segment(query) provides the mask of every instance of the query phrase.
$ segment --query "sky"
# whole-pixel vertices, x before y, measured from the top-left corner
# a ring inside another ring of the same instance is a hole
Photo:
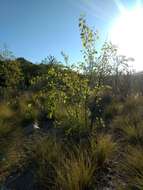
[[[6,44],[9,49],[18,57],[24,57],[29,60],[35,62],[39,62],[47,56],[52,55],[60,60],[62,59],[61,52],[62,51],[69,55],[69,59],[72,63],[81,59],[81,49],[82,49],[79,30],[78,25],[78,20],[80,15],[84,13],[86,17],[88,24],[98,30],[100,37],[99,44],[102,44],[104,40],[108,39],[108,33],[115,19],[119,16],[120,12],[119,8],[120,6],[120,0],[0,0],[0,46]],[[133,6],[135,0],[122,0],[122,4],[126,7]]]

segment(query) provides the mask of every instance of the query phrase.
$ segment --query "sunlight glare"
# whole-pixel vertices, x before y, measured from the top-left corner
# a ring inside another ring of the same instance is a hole
[[[119,53],[131,57],[133,57],[135,60],[134,66],[136,70],[140,70],[143,69],[143,8],[139,7],[138,7],[133,10],[127,11],[123,11],[121,15],[116,21],[113,26],[110,33],[110,38],[112,42],[113,43],[119,47]]]

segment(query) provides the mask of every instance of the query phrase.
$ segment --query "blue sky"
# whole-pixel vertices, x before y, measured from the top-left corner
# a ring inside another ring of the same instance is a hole
[[[24,57],[34,62],[40,62],[44,58],[50,54],[53,55],[59,59],[61,59],[61,55],[60,52],[63,51],[70,56],[72,62],[80,60],[80,56],[81,44],[78,25],[78,19],[81,13],[85,13],[89,25],[93,26],[99,31],[100,35],[100,44],[107,38],[109,30],[114,20],[119,14],[119,10],[116,4],[117,0],[0,0],[0,43],[1,47],[5,42],[11,51],[12,50],[17,57]],[[132,5],[136,1],[132,0],[122,0],[122,3],[127,7]]]

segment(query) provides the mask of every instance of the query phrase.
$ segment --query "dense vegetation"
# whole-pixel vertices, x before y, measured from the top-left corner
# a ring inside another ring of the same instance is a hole
[[[142,73],[137,74],[133,73],[128,65],[128,59],[124,56],[118,55],[118,49],[108,42],[105,42],[99,54],[95,46],[97,38],[97,34],[87,25],[83,17],[79,19],[79,26],[81,38],[83,46],[83,56],[84,60],[81,64],[70,65],[68,62],[68,57],[62,52],[65,61],[64,65],[51,56],[47,58],[39,64],[34,64],[22,58],[14,58],[9,54],[1,53],[0,60],[0,183],[2,188],[13,190],[48,190],[101,190],[108,189],[143,190],[143,99]]]

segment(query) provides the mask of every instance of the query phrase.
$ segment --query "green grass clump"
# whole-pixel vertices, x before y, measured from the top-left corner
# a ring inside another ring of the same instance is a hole
[[[95,175],[96,168],[96,164],[94,163],[93,162],[91,158],[88,154],[88,152],[82,152],[78,150],[76,153],[72,152],[71,152],[67,158],[65,156],[62,160],[59,167],[57,168],[56,169],[57,176],[56,181],[56,183],[57,189],[66,190],[74,190],[93,189],[93,185],[95,181],[94,175]]]
[[[125,186],[124,188],[128,190],[135,190],[133,189],[142,190],[143,188],[143,149],[140,147],[129,147],[127,151],[124,155],[124,159],[121,161],[120,168],[119,170],[121,175],[122,175]]]

